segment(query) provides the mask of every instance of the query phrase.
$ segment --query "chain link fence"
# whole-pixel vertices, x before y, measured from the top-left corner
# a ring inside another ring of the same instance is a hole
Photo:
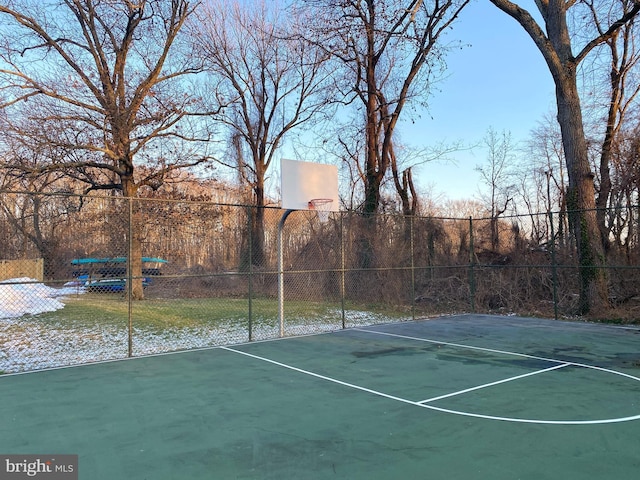
[[[0,259],[5,277],[0,277],[0,374],[151,354],[322,332],[355,326],[466,312],[570,317],[575,314],[579,289],[578,267],[570,237],[564,234],[562,214],[491,219],[412,217],[381,215],[370,217],[349,213],[334,213],[322,224],[313,212],[295,211],[282,224],[283,210],[206,202],[1,192],[0,197]],[[628,243],[611,250],[607,270],[615,316],[623,311],[622,321],[633,321],[640,306],[638,246],[630,234]],[[21,274],[20,261],[42,262],[42,278]],[[278,231],[281,226],[282,270],[278,270]]]

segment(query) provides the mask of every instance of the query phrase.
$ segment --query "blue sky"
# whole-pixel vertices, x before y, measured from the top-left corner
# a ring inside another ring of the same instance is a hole
[[[517,22],[485,0],[477,0],[468,6],[449,35],[450,40],[457,39],[468,46],[451,52],[448,58],[448,77],[439,85],[439,89],[429,101],[430,109],[412,124],[405,121],[400,129],[402,141],[417,148],[435,145],[443,141],[461,140],[469,144],[480,144],[490,127],[499,132],[510,131],[514,142],[523,142],[546,114],[555,114],[554,84],[544,60],[531,39]],[[443,194],[450,199],[468,199],[477,197],[482,186],[474,168],[486,160],[486,153],[482,148],[451,154],[456,163],[433,162],[420,167],[414,173],[414,178],[423,190],[432,185],[434,194]],[[519,4],[533,14],[536,10],[533,0],[520,0]]]

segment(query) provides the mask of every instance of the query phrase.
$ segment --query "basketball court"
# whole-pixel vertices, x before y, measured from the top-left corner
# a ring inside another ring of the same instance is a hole
[[[0,377],[0,397],[3,411],[0,438],[0,454],[78,454],[79,478],[86,479],[334,479],[636,479],[640,465],[640,329],[529,318],[476,315],[464,315],[343,330],[331,333],[183,352]]]
[[[297,210],[316,210],[320,223],[338,208],[337,168],[330,166],[282,160],[282,216],[278,230],[280,339],[0,376],[0,455],[78,455],[78,478],[91,480],[298,479],[408,479],[451,480],[636,479],[640,466],[640,328],[504,316],[462,315],[349,329],[301,337],[284,337],[282,233],[288,213]]]

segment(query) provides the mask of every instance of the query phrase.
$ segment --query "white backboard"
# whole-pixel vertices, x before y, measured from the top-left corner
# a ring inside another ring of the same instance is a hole
[[[309,210],[309,201],[316,199],[332,199],[329,211],[339,211],[338,172],[337,167],[333,165],[282,159],[281,164],[281,186],[282,208],[289,210]]]

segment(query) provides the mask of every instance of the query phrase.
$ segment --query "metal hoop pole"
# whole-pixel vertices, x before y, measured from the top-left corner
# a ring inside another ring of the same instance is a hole
[[[278,226],[277,238],[278,260],[278,308],[280,328],[280,337],[284,337],[284,283],[283,260],[283,253],[282,234],[284,225],[287,218],[294,210],[286,210],[282,216]]]

